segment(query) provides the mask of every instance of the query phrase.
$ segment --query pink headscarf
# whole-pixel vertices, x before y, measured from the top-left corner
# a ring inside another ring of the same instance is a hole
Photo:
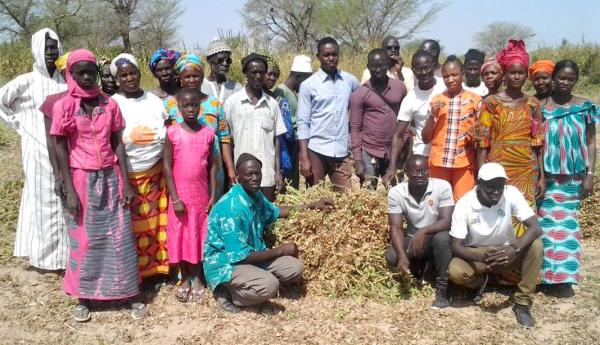
[[[93,53],[87,50],[83,49],[77,49],[72,52],[69,56],[67,61],[66,76],[68,91],[68,95],[64,97],[69,97],[79,105],[79,99],[91,99],[97,97],[100,93],[100,87],[97,85],[90,89],[84,89],[80,87],[77,83],[72,77],[70,72],[72,67],[75,63],[83,61],[87,61],[91,62],[96,66],[96,59]]]
[[[501,71],[502,69],[502,68],[496,59],[497,58],[491,57],[484,62],[481,68],[481,74],[483,74],[487,68],[493,66],[497,66]]]
[[[507,47],[502,50],[498,53],[496,58],[501,67],[503,72],[506,72],[507,67],[515,63],[519,63],[523,65],[527,71],[529,64],[529,55],[526,50],[524,41],[520,40],[509,40]]]

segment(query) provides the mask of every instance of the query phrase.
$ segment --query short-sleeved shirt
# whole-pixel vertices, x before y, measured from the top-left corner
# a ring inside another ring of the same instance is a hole
[[[255,251],[263,251],[267,249],[264,239],[264,232],[267,227],[278,219],[280,212],[279,208],[265,198],[259,190],[254,196],[249,195],[240,184],[236,184],[215,204],[209,216],[207,237],[204,246],[204,255],[203,264],[205,276],[210,289],[215,289],[219,284],[230,282],[234,267]]]
[[[282,83],[275,88],[273,92],[277,98],[282,97],[286,99],[289,105],[290,110],[290,114],[293,127],[295,130],[297,127],[297,115],[298,101],[296,93],[292,90],[288,88],[285,84]]]
[[[245,87],[228,98],[224,106],[225,117],[230,127],[234,145],[234,162],[237,162],[238,157],[243,153],[249,153],[257,157],[262,163],[262,178],[261,187],[275,186],[275,147],[274,138],[287,132],[287,130],[279,107],[279,103],[273,98],[264,92],[256,104],[252,104],[248,96]]]
[[[429,112],[430,101],[433,96],[443,92],[446,88],[443,82],[437,81],[431,89],[425,90],[420,89],[418,85],[415,85],[414,89],[408,92],[402,102],[398,116],[398,121],[410,122],[414,134],[413,149],[413,153],[421,155],[428,156],[430,152],[431,146],[430,144],[425,144],[422,139],[422,131],[425,125]]]
[[[299,141],[308,139],[308,149],[327,157],[343,158],[348,156],[349,150],[348,110],[350,95],[359,85],[358,80],[352,75],[346,72],[338,70],[334,80],[330,75],[320,69],[301,84],[299,92],[297,118],[298,116],[297,131]]]
[[[402,214],[407,221],[409,234],[414,234],[417,230],[431,225],[437,221],[440,208],[454,206],[454,200],[451,185],[445,180],[433,178],[429,178],[428,186],[421,200],[417,200],[410,194],[407,181],[401,183],[390,189],[388,193],[388,214]]]
[[[517,218],[521,222],[535,215],[522,193],[515,186],[507,185],[500,200],[497,204],[490,207],[483,206],[477,197],[476,188],[470,191],[461,198],[456,204],[453,215],[450,236],[460,239],[465,239],[465,246],[478,247],[499,246],[516,241],[516,235],[514,227],[512,223],[512,217]]]
[[[437,167],[450,168],[461,168],[471,166],[475,161],[475,144],[472,135],[473,128],[481,102],[481,97],[471,92],[464,90],[456,96],[450,96],[446,91],[431,98],[431,106],[441,103],[443,107],[432,110],[432,116],[434,116],[435,122],[431,144],[432,149],[430,155],[430,165]]]
[[[99,104],[93,111],[91,120],[80,107],[76,108],[70,101],[70,97],[61,98],[53,107],[53,119],[50,134],[57,136],[68,136],[70,168],[97,170],[113,166],[117,161],[117,157],[111,146],[111,133],[120,131],[126,126],[118,105],[114,100],[99,94]]]
[[[59,93],[50,95],[46,98],[42,104],[39,109],[43,114],[46,118],[52,119],[52,113],[53,107],[56,102],[64,97],[68,92],[68,90]]]
[[[487,95],[489,92],[488,88],[487,88],[483,82],[480,82],[479,86],[475,87],[470,87],[465,84],[467,83],[463,83],[463,89],[469,91],[478,95],[482,97]]]
[[[226,80],[224,84],[218,85],[215,81],[211,81],[205,78],[202,83],[201,88],[201,92],[210,96],[218,100],[222,104],[232,95],[243,88],[241,84],[233,80]]]
[[[127,163],[129,172],[137,172],[144,171],[153,167],[162,157],[163,150],[166,133],[166,128],[164,123],[167,117],[163,104],[159,97],[149,92],[144,92],[142,96],[138,98],[128,98],[120,94],[115,94],[112,97],[118,104],[124,118],[126,126],[123,132],[122,138],[128,158]]]

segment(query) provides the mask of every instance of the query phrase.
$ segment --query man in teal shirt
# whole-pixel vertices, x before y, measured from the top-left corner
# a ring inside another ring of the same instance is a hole
[[[238,181],[215,205],[210,214],[208,222],[208,234],[205,242],[203,264],[205,276],[209,287],[214,290],[217,303],[223,310],[234,313],[239,312],[241,307],[247,307],[263,303],[278,294],[280,284],[292,284],[300,281],[303,273],[303,263],[297,259],[298,249],[294,243],[285,243],[275,248],[267,249],[263,237],[265,229],[279,218],[286,218],[292,207],[283,206],[279,207],[268,201],[260,191],[262,163],[255,157],[244,152],[235,164]],[[295,208],[326,209],[333,207],[332,200],[321,200],[315,203],[295,207]]]

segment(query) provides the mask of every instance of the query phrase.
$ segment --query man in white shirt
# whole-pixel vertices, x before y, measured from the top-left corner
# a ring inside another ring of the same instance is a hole
[[[389,167],[394,167],[395,167],[406,143],[413,142],[412,149],[413,153],[418,155],[429,156],[431,145],[423,142],[421,134],[426,122],[429,112],[431,98],[436,95],[442,93],[446,88],[444,84],[434,77],[434,60],[430,53],[419,49],[412,57],[412,68],[417,84],[414,89],[408,92],[407,96],[403,99],[398,116],[398,125],[393,139]],[[390,168],[383,179],[384,186],[394,181],[395,173],[394,168]],[[413,141],[406,133],[409,127],[410,124],[412,128]]]
[[[454,204],[454,200],[450,184],[444,180],[429,177],[427,156],[413,155],[408,160],[405,166],[408,181],[395,186],[388,192],[388,219],[391,231],[391,242],[392,246],[387,249],[385,254],[388,265],[392,267],[397,267],[402,273],[409,273],[409,266],[413,271],[423,261],[432,259],[436,270],[436,296],[432,306],[433,309],[442,309],[449,306],[447,295],[448,275],[447,271],[452,255],[448,230],[450,226]],[[408,229],[406,236],[402,230],[404,219],[407,223]]]
[[[282,178],[279,166],[280,160],[279,140],[275,139],[287,131],[281,114],[278,102],[270,96],[263,92],[263,81],[268,65],[266,57],[253,53],[242,59],[242,70],[248,81],[246,86],[232,95],[225,101],[224,108],[225,117],[229,124],[234,144],[234,161],[237,161],[241,153],[248,153],[257,157],[262,163],[262,174],[261,191],[270,201],[274,201],[275,191],[282,186]]]
[[[465,81],[463,84],[463,89],[470,91],[482,97],[488,94],[488,90],[484,83],[481,80],[481,68],[484,62],[485,57],[485,53],[482,52],[476,49],[471,49],[465,54],[464,63],[464,67]]]
[[[454,256],[449,266],[449,279],[456,284],[473,289],[480,289],[473,300],[479,304],[488,278],[488,274],[511,271],[519,271],[521,276],[517,290],[513,296],[515,304],[513,308],[517,321],[521,326],[529,328],[535,326],[535,321],[529,310],[543,259],[543,245],[539,238],[542,232],[536,216],[526,200],[516,187],[505,184],[508,179],[503,167],[497,163],[486,163],[479,169],[477,186],[458,201],[453,215],[450,234]],[[525,225],[527,230],[521,237],[517,239],[511,218],[514,217]]]

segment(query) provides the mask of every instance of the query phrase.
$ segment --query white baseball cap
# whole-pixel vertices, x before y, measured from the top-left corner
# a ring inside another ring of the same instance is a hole
[[[485,163],[480,167],[478,174],[478,180],[489,181],[496,178],[503,178],[508,180],[505,170],[501,164],[495,163]]]
[[[312,73],[311,59],[309,56],[303,55],[298,55],[294,57],[292,66],[291,67],[291,71],[293,72],[306,73]]]

